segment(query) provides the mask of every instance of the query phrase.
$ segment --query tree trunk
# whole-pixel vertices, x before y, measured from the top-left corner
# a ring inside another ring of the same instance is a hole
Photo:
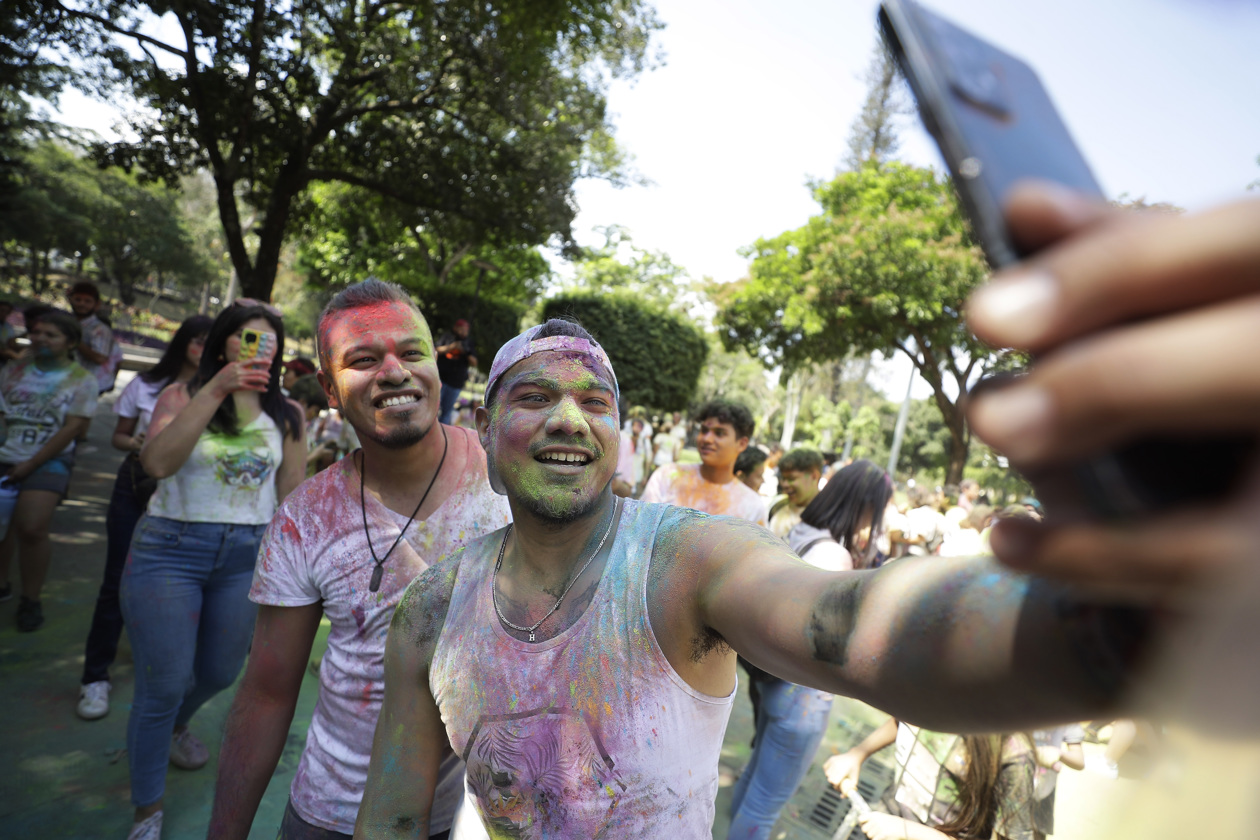
[[[959,403],[951,403],[946,400],[938,399],[946,425],[950,429],[951,445],[948,456],[945,483],[957,485],[961,482],[969,453],[969,435],[964,414]],[[947,412],[945,406],[950,406]]]
[[[803,374],[799,371],[792,374],[789,378],[787,389],[783,432],[780,440],[780,444],[784,450],[789,450],[792,445],[803,393]]]

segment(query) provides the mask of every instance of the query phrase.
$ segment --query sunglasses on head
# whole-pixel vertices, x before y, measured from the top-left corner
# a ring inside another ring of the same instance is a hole
[[[280,310],[272,304],[248,297],[240,297],[233,302],[233,306],[246,307],[259,307],[278,318],[283,318],[282,314]]]

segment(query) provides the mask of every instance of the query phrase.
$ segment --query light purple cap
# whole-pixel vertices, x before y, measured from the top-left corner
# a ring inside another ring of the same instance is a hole
[[[614,369],[604,349],[595,341],[571,336],[554,336],[535,338],[545,325],[539,325],[526,330],[503,345],[494,358],[487,381],[485,392],[489,396],[498,381],[512,366],[536,353],[551,351],[563,351],[581,353],[591,357],[604,367],[613,379],[614,392],[619,398],[619,390]]]

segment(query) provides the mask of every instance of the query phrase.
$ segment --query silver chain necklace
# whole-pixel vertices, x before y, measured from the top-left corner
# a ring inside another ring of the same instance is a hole
[[[537,629],[553,614],[557,611],[569,591],[586,570],[594,559],[599,554],[617,521],[620,499],[614,501],[614,510],[608,526],[596,549],[566,586],[556,602],[544,616],[531,626],[526,627],[515,624],[506,618],[497,601],[497,575],[503,562],[507,541],[512,529],[512,524],[508,525],[492,575],[492,602],[499,619],[511,629],[529,634],[528,642],[534,642]]]

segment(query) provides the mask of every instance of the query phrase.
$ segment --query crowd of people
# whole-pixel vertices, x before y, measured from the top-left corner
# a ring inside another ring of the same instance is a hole
[[[125,626],[137,668],[126,730],[134,817],[129,840],[162,836],[166,766],[202,768],[210,752],[191,728],[198,709],[240,677],[220,749],[209,837],[246,837],[286,741],[320,621],[330,624],[315,708],[278,836],[288,838],[431,836],[710,836],[721,746],[743,661],[755,710],[753,753],[733,789],[730,838],[766,838],[813,761],[838,693],[886,710],[892,717],[860,743],[824,763],[827,780],[852,797],[864,762],[893,745],[900,781],[861,824],[868,837],[1036,837],[1053,833],[1055,772],[1083,766],[1081,722],[1138,710],[1130,690],[1159,639],[1152,628],[1181,592],[1227,570],[1233,558],[1151,549],[1167,527],[1045,518],[1034,499],[996,510],[978,483],[897,489],[888,473],[864,460],[836,466],[812,450],[761,451],[748,408],[720,398],[657,422],[623,406],[613,360],[581,325],[558,319],[524,330],[495,353],[471,428],[446,423],[475,360],[466,322],[437,339],[404,289],[370,279],[337,293],[318,318],[318,360],[285,357],[284,321],[270,304],[247,299],[181,324],[160,361],[117,396],[112,444],[125,453],[109,503],[106,566],[86,645],[78,711],[85,720],[108,715],[111,665]],[[1112,224],[1109,211],[1049,191],[1022,193],[1011,218],[1032,236],[1060,240],[1035,277],[1010,273],[974,299],[971,322],[986,340],[1040,352],[1082,334],[1081,311],[1114,332],[1047,361],[1016,386],[978,396],[970,410],[977,430],[1025,466],[1083,452],[1080,429],[1104,446],[1152,422],[1151,405],[1175,405],[1204,428],[1251,427],[1260,392],[1229,357],[1226,370],[1181,374],[1186,394],[1127,380],[1129,403],[1115,403],[1115,389],[1077,387],[1087,376],[1123,375],[1130,342],[1194,368],[1177,336],[1215,328],[1254,341],[1237,319],[1260,271],[1254,202],[1195,217]],[[3,337],[1,466],[7,529],[0,547],[0,598],[13,597],[9,558],[20,567],[19,630],[40,628],[53,511],[69,489],[75,454],[102,395],[113,389],[120,350],[99,317],[100,294],[92,284],[74,285],[67,312],[47,307],[24,312],[29,350]],[[1254,553],[1251,497],[1243,496],[1211,524]],[[1089,263],[1099,247],[1127,252],[1146,272]],[[1123,289],[1154,285],[1137,327]],[[1165,248],[1155,272],[1145,248]]]

